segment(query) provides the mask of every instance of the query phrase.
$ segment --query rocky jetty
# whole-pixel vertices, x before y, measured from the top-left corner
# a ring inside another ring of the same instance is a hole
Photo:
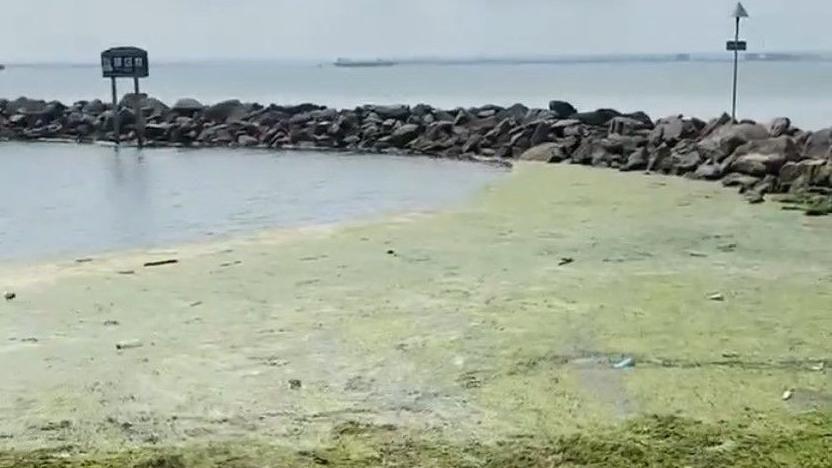
[[[126,95],[117,108],[122,141],[136,142],[138,127],[143,127],[147,146],[206,147],[249,147],[279,149],[326,149],[348,151],[424,155],[436,157],[497,162],[524,160],[588,165],[627,171],[643,171],[717,181],[738,189],[751,203],[759,203],[770,193],[813,216],[832,212],[832,128],[808,132],[793,126],[788,118],[779,118],[766,125],[750,121],[735,122],[727,115],[708,121],[675,115],[654,121],[644,112],[624,113],[611,109],[580,111],[565,101],[552,101],[547,109],[529,108],[520,104],[504,107],[494,105],[446,110],[422,104],[414,106],[387,106],[371,105],[339,110],[313,104],[285,106],[244,103],[234,99],[207,106],[194,99],[181,99],[171,106],[146,95]],[[14,100],[0,99],[0,140],[68,140],[80,142],[114,141],[113,107],[96,99],[71,104],[21,98]],[[138,119],[134,110],[141,106],[145,119]]]

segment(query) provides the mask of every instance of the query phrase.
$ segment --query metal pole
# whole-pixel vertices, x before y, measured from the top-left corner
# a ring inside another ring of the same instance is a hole
[[[144,125],[144,120],[142,107],[140,97],[139,77],[134,77],[134,89],[136,112],[136,128],[137,142],[139,149],[143,149]]]
[[[120,134],[118,106],[118,96],[117,91],[116,78],[112,76],[111,81],[112,92],[113,112],[113,123],[115,138],[115,142],[117,146],[120,144]]]
[[[733,80],[733,90],[732,113],[732,122],[736,122],[737,95],[738,81],[738,47],[735,47],[739,44],[740,19],[738,16],[736,19],[734,57]]]

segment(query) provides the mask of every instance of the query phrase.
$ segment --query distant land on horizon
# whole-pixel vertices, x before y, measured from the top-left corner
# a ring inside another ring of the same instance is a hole
[[[392,65],[520,65],[545,64],[636,63],[709,62],[733,61],[733,55],[728,52],[709,52],[691,53],[687,52],[654,54],[614,54],[558,55],[540,56],[528,55],[498,56],[470,56],[448,57],[439,56],[383,57],[343,57],[323,62],[319,59],[244,59],[232,58],[202,59],[163,59],[153,62],[151,50],[151,63],[158,65],[208,65],[242,63],[250,64],[263,63],[275,63],[317,65],[335,65],[347,63],[351,66],[374,66],[379,64]],[[832,51],[810,52],[745,52],[740,54],[740,59],[745,61],[818,62],[832,61]],[[0,71],[5,67],[85,67],[100,66],[96,55],[95,61],[16,62],[0,62]]]

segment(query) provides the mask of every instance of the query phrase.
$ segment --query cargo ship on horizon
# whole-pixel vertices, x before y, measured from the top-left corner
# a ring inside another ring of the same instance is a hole
[[[343,58],[339,58],[333,63],[337,67],[380,67],[393,66],[397,64],[396,62],[388,60],[377,59],[375,60],[355,60]]]

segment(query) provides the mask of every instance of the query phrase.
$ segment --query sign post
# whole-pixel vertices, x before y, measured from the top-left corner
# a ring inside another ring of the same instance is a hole
[[[149,76],[149,68],[148,53],[144,50],[134,47],[116,47],[102,52],[101,58],[103,77],[111,79],[113,107],[113,123],[116,145],[120,145],[120,129],[117,86],[117,78],[133,78],[134,84],[136,115],[136,131],[139,148],[143,146],[143,120],[139,83],[139,78],[145,78]]]
[[[727,51],[733,51],[734,55],[733,70],[733,85],[732,108],[732,121],[736,123],[737,96],[738,92],[738,65],[739,51],[747,51],[747,41],[739,41],[740,27],[740,23],[742,19],[750,17],[742,3],[738,3],[732,16],[735,18],[735,36],[733,41],[727,41]]]

